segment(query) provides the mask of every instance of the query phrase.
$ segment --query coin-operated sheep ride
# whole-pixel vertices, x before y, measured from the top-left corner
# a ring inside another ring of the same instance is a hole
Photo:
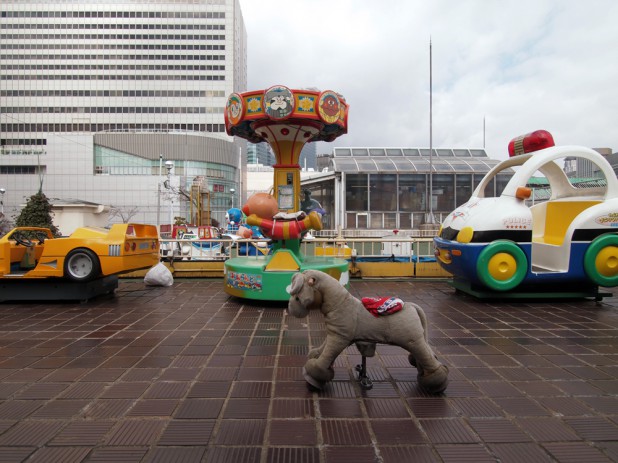
[[[604,296],[597,288],[618,286],[618,179],[607,159],[592,149],[576,146],[555,146],[550,132],[540,130],[511,140],[509,144],[509,158],[496,166],[485,176],[466,203],[456,209],[444,220],[438,235],[434,240],[436,257],[443,268],[453,274],[453,284],[457,289],[479,297],[594,297],[598,300]],[[500,174],[514,167],[518,167],[498,197],[488,193],[494,184],[500,184]],[[595,172],[595,181],[584,181],[566,173],[569,168],[573,171],[578,165]],[[529,185],[540,172],[549,187],[533,192]]]
[[[409,352],[408,358],[411,365],[417,368],[418,373],[417,377],[419,386],[431,394],[438,394],[445,390],[448,383],[448,368],[437,360],[428,342],[427,321],[424,311],[418,305],[395,298],[363,298],[362,302],[353,296],[335,279],[323,272],[314,270],[307,270],[293,276],[291,284],[288,290],[290,297],[288,305],[288,314],[298,318],[305,318],[311,309],[318,309],[325,315],[326,339],[321,346],[310,351],[304,367],[304,378],[311,387],[321,389],[334,377],[333,363],[342,351],[354,343],[362,355],[362,366],[357,366],[361,388],[370,389],[372,385],[366,374],[365,358],[375,356],[376,343],[398,345]]]

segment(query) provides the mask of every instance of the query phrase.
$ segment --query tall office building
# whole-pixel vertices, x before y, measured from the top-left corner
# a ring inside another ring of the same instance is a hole
[[[306,170],[315,170],[317,166],[317,143],[307,143],[303,148],[300,154],[299,162],[301,169]]]
[[[7,216],[15,215],[28,197],[37,192],[40,186],[50,199],[64,202],[77,200],[112,206],[124,216],[133,214],[131,220],[150,223],[168,223],[176,215],[187,216],[198,195],[214,217],[221,221],[229,204],[232,190],[239,191],[243,185],[239,174],[245,142],[235,144],[225,133],[223,111],[229,93],[247,90],[246,31],[238,0],[111,0],[104,2],[11,0],[0,5],[0,188],[4,188],[4,210]]]
[[[260,164],[264,166],[271,166],[276,163],[276,159],[274,154],[268,143],[255,143],[247,142],[247,164]]]

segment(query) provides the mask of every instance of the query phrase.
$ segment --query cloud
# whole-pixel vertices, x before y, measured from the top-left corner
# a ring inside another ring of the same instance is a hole
[[[561,0],[450,1],[392,0],[381,2],[363,0],[240,0],[248,35],[248,90],[260,89],[279,84],[294,88],[314,87],[334,90],[344,95],[350,106],[348,134],[329,144],[319,144],[318,153],[330,152],[334,146],[429,146],[430,105],[429,40],[432,44],[433,147],[474,148],[485,146],[491,158],[505,159],[507,143],[514,137],[538,129],[550,130],[558,143],[618,149],[618,136],[614,126],[618,118],[618,68],[614,47],[618,40],[618,3],[611,0]]]

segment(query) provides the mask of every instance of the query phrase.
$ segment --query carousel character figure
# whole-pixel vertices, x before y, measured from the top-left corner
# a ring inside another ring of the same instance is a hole
[[[297,239],[301,237],[302,232],[310,229],[321,230],[322,228],[321,216],[318,212],[312,211],[308,214],[303,211],[299,211],[294,213],[284,213],[278,212],[278,205],[276,200],[273,196],[266,193],[257,193],[248,199],[247,203],[243,207],[243,212],[247,215],[246,222],[249,225],[256,226],[260,228],[265,236],[269,237],[275,240]]]
[[[232,234],[238,234],[239,227],[241,226],[243,217],[243,213],[240,209],[236,208],[230,208],[226,213],[226,219],[227,225],[226,229],[227,233]]]

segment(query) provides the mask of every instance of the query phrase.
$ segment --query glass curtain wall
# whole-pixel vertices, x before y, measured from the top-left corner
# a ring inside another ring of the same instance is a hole
[[[429,184],[428,174],[346,174],[345,179],[346,215],[346,228],[394,229],[394,228],[409,229],[418,228],[428,207],[426,200],[428,196]],[[483,174],[440,174],[434,173],[432,177],[433,191],[433,211],[439,221],[442,215],[450,213],[457,207],[468,201],[474,189],[480,182],[484,176]],[[508,174],[500,174],[488,184],[485,193],[487,197],[500,195],[512,175]],[[316,190],[315,197],[322,203],[329,203],[328,197],[333,198],[335,194],[331,191],[324,191],[318,199],[317,195],[320,190]]]
[[[346,228],[368,228],[367,218],[368,202],[368,174],[346,174],[345,179],[345,196]]]
[[[434,174],[432,179],[433,193],[433,212],[444,212],[449,213],[455,208],[455,176],[452,174]]]
[[[191,190],[194,181],[200,178],[204,179],[203,188],[207,188],[208,203],[203,206],[210,210],[211,216],[225,217],[225,213],[231,206],[231,195],[228,191],[235,186],[235,170],[233,166],[202,161],[185,161],[175,160],[174,165],[174,176],[180,178],[179,183],[185,194],[181,194],[180,213],[188,216],[190,210]],[[94,146],[94,167],[96,175],[156,175],[165,178],[167,174],[165,167],[161,168],[159,160],[149,160],[101,146]]]
[[[472,174],[456,174],[455,179],[456,184],[455,189],[455,201],[457,207],[467,202],[470,197],[472,193]]]
[[[378,229],[391,229],[397,227],[397,216],[396,212],[398,208],[397,181],[397,175],[393,174],[369,174],[369,211],[371,212],[370,223],[371,228]]]

